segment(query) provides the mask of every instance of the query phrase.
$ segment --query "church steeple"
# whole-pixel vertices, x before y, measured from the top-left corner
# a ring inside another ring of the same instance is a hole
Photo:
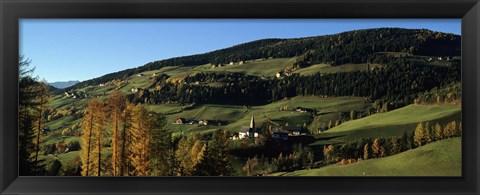
[[[255,134],[256,129],[255,128],[255,124],[254,117],[253,114],[251,120],[250,125],[249,132],[248,134],[250,138],[254,138],[256,137]]]
[[[250,127],[251,129],[255,129],[255,124],[254,117],[252,114],[251,122],[250,123]]]

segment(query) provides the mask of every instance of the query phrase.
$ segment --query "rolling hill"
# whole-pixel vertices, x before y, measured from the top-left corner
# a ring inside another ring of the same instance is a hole
[[[272,175],[293,176],[462,176],[462,165],[461,158],[462,154],[461,149],[461,138],[450,138],[450,139],[438,141],[421,147],[388,157],[377,159],[371,159],[347,165],[330,165],[325,167],[307,170],[301,170],[288,173],[277,173]]]
[[[363,137],[378,137],[401,136],[406,131],[412,133],[419,122],[425,122],[429,121],[432,126],[437,122],[441,124],[444,124],[452,120],[457,120],[458,122],[461,118],[461,107],[453,105],[410,105],[405,107],[388,112],[375,114],[367,117],[346,122],[340,125],[315,136],[319,140],[312,145],[318,145],[354,141]]]

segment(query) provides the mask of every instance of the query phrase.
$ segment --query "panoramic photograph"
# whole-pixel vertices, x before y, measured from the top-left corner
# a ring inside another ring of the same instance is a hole
[[[462,176],[462,142],[461,19],[20,19],[19,24],[19,50],[18,163],[20,176],[286,176]]]

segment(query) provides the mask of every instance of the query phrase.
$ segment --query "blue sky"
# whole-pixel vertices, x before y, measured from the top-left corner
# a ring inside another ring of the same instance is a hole
[[[59,81],[78,80],[82,81],[101,76],[109,73],[140,66],[152,61],[187,55],[203,53],[250,41],[266,38],[294,38],[332,34],[352,30],[385,27],[395,27],[419,29],[424,28],[436,31],[461,34],[461,19],[332,19],[286,20],[242,19],[208,20],[188,19],[114,20],[102,20],[42,19],[21,19],[20,24],[20,54],[32,60],[32,65],[36,67],[35,74],[49,82]]]

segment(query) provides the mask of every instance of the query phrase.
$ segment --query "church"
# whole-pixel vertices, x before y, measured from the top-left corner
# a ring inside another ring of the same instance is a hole
[[[253,114],[250,122],[250,126],[242,126],[238,134],[238,139],[245,139],[250,138],[250,139],[254,138],[258,138],[259,135],[257,131],[256,133],[255,123],[255,120]]]

